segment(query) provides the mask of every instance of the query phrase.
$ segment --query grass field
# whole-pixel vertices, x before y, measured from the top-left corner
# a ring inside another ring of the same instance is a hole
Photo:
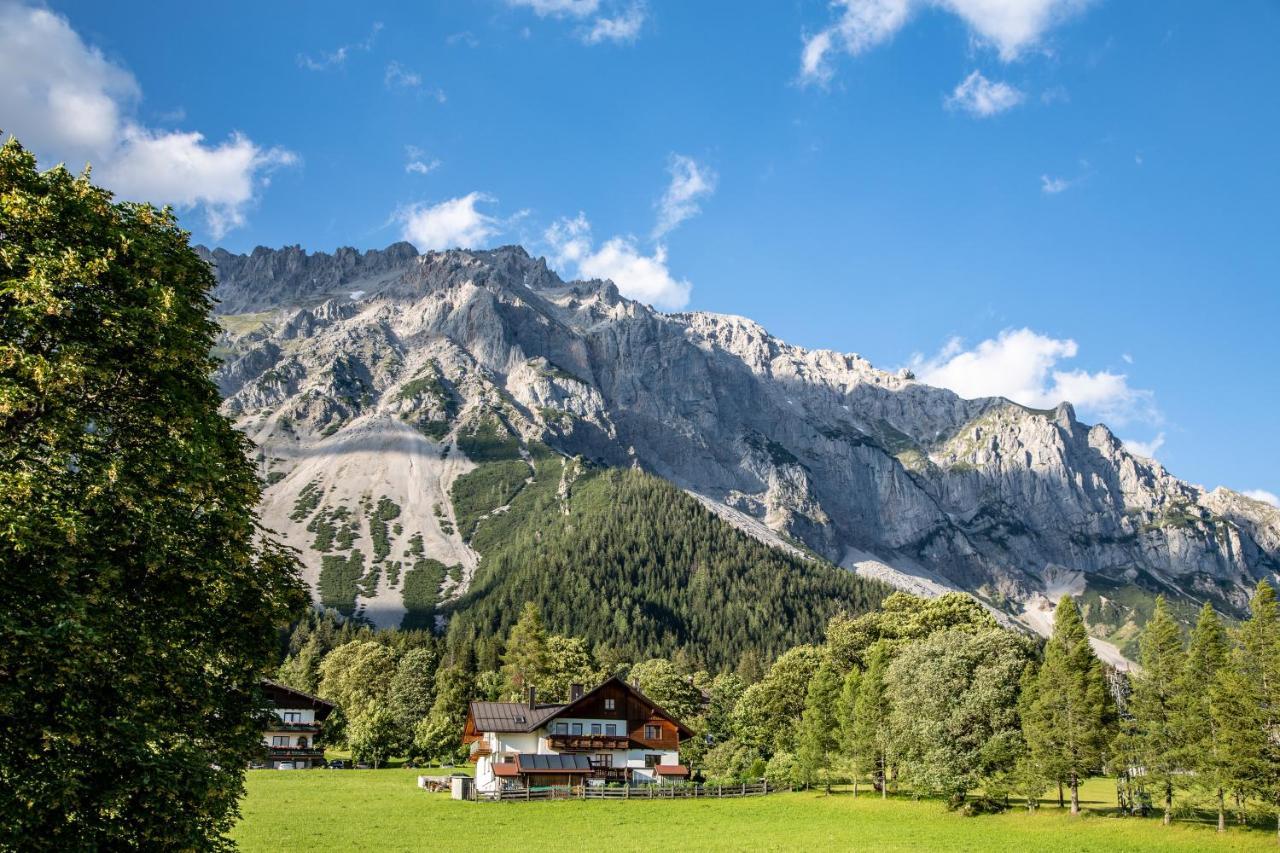
[[[1052,805],[1030,814],[1019,808],[1001,815],[966,818],[950,812],[939,801],[918,801],[814,792],[788,793],[748,799],[604,802],[469,803],[416,789],[416,770],[390,769],[375,771],[249,771],[242,821],[232,835],[244,851],[346,850],[439,851],[515,847],[536,851],[583,850],[822,850],[826,849],[1023,851],[1210,850],[1275,850],[1275,834],[1261,829],[1233,829],[1221,837],[1209,826],[1182,823],[1164,828],[1158,819],[1110,817],[1114,787],[1108,779],[1091,781],[1083,794],[1088,812],[1075,820]]]

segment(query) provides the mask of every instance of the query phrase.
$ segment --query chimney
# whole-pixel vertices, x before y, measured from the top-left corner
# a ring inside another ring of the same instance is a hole
[[[584,686],[580,683],[574,683],[570,685],[571,701],[576,701],[584,695]]]
[[[532,709],[536,708],[536,690],[532,685],[528,689],[528,707]]]

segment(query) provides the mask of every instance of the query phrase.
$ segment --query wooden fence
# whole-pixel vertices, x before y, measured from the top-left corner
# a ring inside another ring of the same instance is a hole
[[[599,785],[561,786],[509,788],[493,792],[474,792],[474,798],[479,801],[523,801],[569,799],[662,800],[689,798],[730,798],[766,795],[789,789],[785,787],[771,786],[766,780],[761,782],[720,785],[677,784],[611,787]]]

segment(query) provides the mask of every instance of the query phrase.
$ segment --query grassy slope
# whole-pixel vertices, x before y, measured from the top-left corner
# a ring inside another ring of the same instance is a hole
[[[723,801],[624,802],[459,803],[415,789],[415,770],[250,772],[243,821],[232,835],[244,850],[470,850],[493,845],[538,850],[794,850],[836,849],[1021,851],[1030,850],[1232,850],[1275,849],[1274,836],[1270,832],[1232,830],[1222,838],[1206,826],[1183,824],[1163,828],[1158,819],[1111,818],[1104,811],[1114,803],[1111,780],[1093,780],[1083,793],[1090,812],[1077,820],[1051,806],[1031,815],[1020,809],[1002,815],[967,818],[948,812],[939,802],[838,795],[828,797],[812,792]]]

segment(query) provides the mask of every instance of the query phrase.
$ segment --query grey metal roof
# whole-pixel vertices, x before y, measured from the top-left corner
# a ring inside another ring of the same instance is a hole
[[[525,702],[489,702],[477,701],[471,703],[471,713],[477,731],[514,732],[525,732],[534,730],[566,706],[559,704],[540,704],[532,708]]]
[[[536,754],[522,753],[517,756],[517,765],[521,773],[544,771],[553,772],[590,771],[592,768],[586,755],[577,753],[561,754]]]

